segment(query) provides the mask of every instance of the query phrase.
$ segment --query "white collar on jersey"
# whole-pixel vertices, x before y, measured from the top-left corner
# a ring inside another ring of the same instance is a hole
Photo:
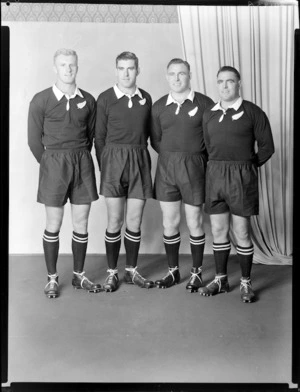
[[[182,104],[185,100],[190,100],[192,102],[193,102],[195,94],[195,93],[192,89],[186,99],[180,104],[179,102],[174,99],[171,93],[171,91],[169,94],[167,99],[166,106],[171,105],[169,104],[174,103],[181,106]]]
[[[142,100],[143,98],[142,94],[138,87],[136,87],[134,94],[130,95],[131,94],[127,94],[121,91],[117,85],[117,84],[113,86],[115,93],[118,99],[123,98],[121,97],[126,96],[130,99],[136,95],[138,95]]]
[[[189,101],[193,102],[195,94],[193,90],[191,90],[187,97],[185,99],[182,103],[180,103],[174,99],[171,92],[169,94],[167,99],[166,106],[171,105],[169,104],[173,103],[177,104],[177,108],[175,112],[175,115],[179,115],[178,114],[181,108],[183,103],[187,100],[191,100]]]
[[[139,101],[141,105],[144,105],[146,101],[146,99],[144,99],[140,90],[139,90],[137,86],[134,94],[130,95],[123,92],[119,89],[117,85],[114,85],[113,87],[116,95],[118,99],[123,98],[121,97],[125,96],[129,98],[128,104],[128,108],[132,108],[133,104],[132,99],[135,95],[137,95],[142,99]]]
[[[65,95],[68,100],[73,98],[77,95],[78,95],[82,98],[84,98],[81,92],[77,86],[76,86],[74,94],[72,96],[68,96],[70,95],[64,93],[54,84],[52,88],[55,95],[57,99],[57,100],[61,100],[61,98]]]
[[[229,109],[232,108],[236,111],[239,109],[243,101],[243,100],[240,96],[234,103],[233,105],[227,106],[229,107],[225,110],[221,105],[221,101],[220,101],[210,110],[215,111],[220,110],[224,112]]]
[[[242,103],[243,100],[240,96],[234,103],[233,105],[227,106],[229,107],[225,110],[221,105],[221,103],[220,101],[210,110],[215,111],[220,110],[223,112],[219,120],[219,122],[222,122],[223,119],[226,114],[227,110],[231,108],[232,108],[236,111],[239,109]]]

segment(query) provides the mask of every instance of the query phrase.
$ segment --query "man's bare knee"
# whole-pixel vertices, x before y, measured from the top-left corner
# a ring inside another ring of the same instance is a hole
[[[211,228],[211,229],[213,236],[214,242],[226,242],[229,240],[230,218],[229,213],[225,213],[223,214],[215,214],[210,216]]]
[[[59,231],[61,227],[63,219],[64,211],[64,207],[55,207],[45,206],[46,212],[46,230],[53,233]]]
[[[130,230],[134,232],[138,232],[140,230],[142,218],[140,215],[135,215],[137,216],[127,216],[126,221],[126,227]]]
[[[172,219],[168,218],[164,218],[163,221],[164,234],[168,236],[174,235],[178,233],[179,229],[180,221],[180,217],[178,218],[179,217]]]
[[[201,220],[194,219],[191,219],[187,220],[187,226],[190,232],[193,232],[202,230],[202,225],[200,221]]]
[[[85,234],[87,233],[88,224],[88,220],[86,219],[81,219],[83,220],[77,219],[79,220],[73,221],[73,228],[76,233]]]
[[[124,222],[124,218],[119,216],[109,216],[108,219],[107,230],[112,233],[117,232],[122,228]]]
[[[88,221],[90,209],[90,204],[86,205],[76,205],[72,204],[71,206],[72,210],[72,219],[73,227],[74,231],[81,234],[85,234],[87,233]]]
[[[235,238],[236,238],[237,242],[240,246],[250,246],[251,242],[250,232],[247,229],[243,228],[245,229],[237,230],[233,230]]]

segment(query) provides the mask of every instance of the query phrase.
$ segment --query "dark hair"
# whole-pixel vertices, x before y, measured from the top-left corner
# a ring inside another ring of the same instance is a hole
[[[190,64],[186,61],[179,58],[175,58],[173,59],[168,63],[167,68],[167,69],[173,64],[184,64],[187,68],[190,73]]]
[[[219,70],[217,74],[217,78],[218,76],[221,72],[223,72],[227,71],[232,72],[237,76],[238,80],[241,80],[239,71],[235,68],[230,66],[222,66]]]
[[[139,62],[138,58],[134,53],[126,51],[124,52],[123,52],[116,57],[116,68],[118,65],[118,61],[123,60],[134,60],[136,68],[138,70]]]

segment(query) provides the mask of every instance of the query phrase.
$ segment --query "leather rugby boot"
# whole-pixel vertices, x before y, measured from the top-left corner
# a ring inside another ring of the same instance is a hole
[[[128,284],[134,284],[142,288],[146,288],[148,289],[153,287],[154,286],[154,282],[150,280],[148,280],[141,276],[137,270],[137,267],[133,268],[129,269],[131,270],[125,269],[124,278],[124,282]]]
[[[108,269],[107,271],[109,274],[105,281],[104,285],[103,287],[106,292],[111,292],[116,291],[119,285],[118,270],[116,269]]]
[[[220,276],[215,276],[214,280],[204,287],[200,287],[198,291],[201,295],[206,296],[210,296],[215,295],[219,293],[229,292],[230,289],[227,277],[227,275],[222,275]]]
[[[97,293],[101,291],[101,286],[100,284],[96,284],[92,282],[85,276],[84,277],[85,272],[77,273],[73,271],[73,275],[72,284],[75,290],[76,289],[83,289],[89,292],[90,293]]]
[[[48,275],[48,282],[45,287],[44,290],[45,295],[49,298],[56,298],[59,296],[59,292],[58,275],[56,274],[52,274],[54,275]]]
[[[254,293],[252,289],[252,286],[250,278],[248,279],[241,278],[240,283],[241,300],[245,303],[249,303],[254,302],[256,298]]]
[[[178,267],[173,267],[175,268],[169,268],[169,270],[166,276],[165,275],[162,279],[154,281],[157,288],[168,288],[180,282],[180,273]]]
[[[192,293],[195,292],[197,292],[199,288],[203,286],[202,276],[201,275],[202,270],[203,269],[199,268],[192,267],[191,272],[191,276],[188,283],[187,282],[186,289],[188,290]]]

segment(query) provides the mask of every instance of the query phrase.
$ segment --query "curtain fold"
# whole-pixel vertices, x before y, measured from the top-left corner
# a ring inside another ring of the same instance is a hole
[[[281,6],[178,6],[178,11],[184,57],[191,65],[193,89],[202,92],[217,102],[216,73],[222,65],[230,65],[240,70],[242,83],[241,92],[242,97],[258,105],[266,112],[271,124],[276,151],[272,158],[259,170],[260,214],[251,218],[251,232],[255,249],[254,262],[266,264],[292,264],[293,170],[293,104],[294,82],[294,32],[299,26],[298,5],[293,5]]]

